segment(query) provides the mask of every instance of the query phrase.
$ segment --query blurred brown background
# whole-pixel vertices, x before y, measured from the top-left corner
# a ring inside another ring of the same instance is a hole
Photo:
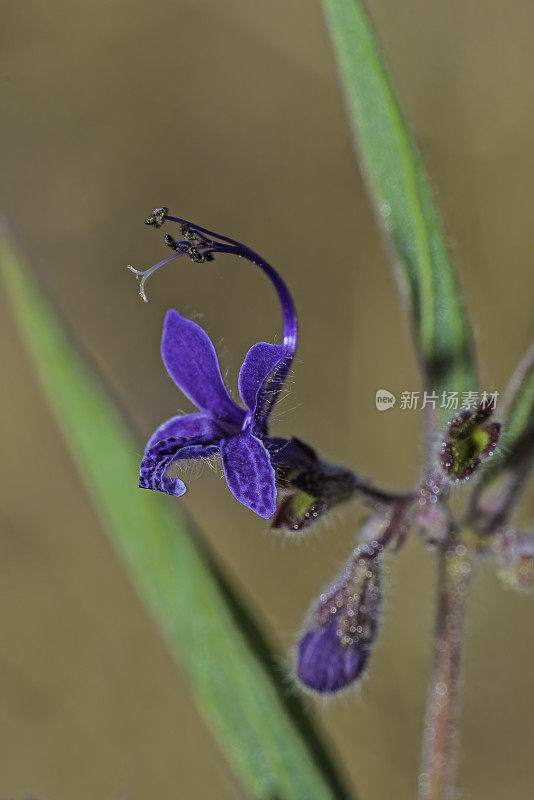
[[[166,254],[160,235],[142,226],[144,215],[157,205],[251,244],[278,267],[295,293],[301,322],[301,337],[292,393],[280,408],[278,432],[300,435],[330,457],[398,489],[411,486],[422,453],[421,418],[418,412],[374,410],[375,390],[419,389],[414,356],[380,237],[359,175],[319,4],[302,1],[261,3],[242,0],[146,3],[118,0],[78,3],[5,0],[1,32],[1,205],[19,242],[64,314],[146,436],[164,418],[189,407],[166,376],[158,354],[162,317],[169,305],[199,317],[215,341],[234,387],[241,358],[252,342],[280,335],[279,312],[270,286],[246,264],[221,258],[206,267],[179,262],[147,285],[151,303],[143,305],[125,265],[148,266]],[[0,531],[0,797],[48,800],[239,798],[243,795],[192,701],[184,677],[172,662],[108,543],[41,395],[4,298],[0,300],[2,480]],[[485,388],[500,390],[533,337],[532,211],[534,106],[532,93],[534,8],[530,0],[483,3],[369,0],[371,11],[439,196],[477,335]],[[433,615],[433,561],[415,539],[391,565],[383,633],[361,694],[314,708],[363,800],[410,800],[415,794]],[[477,578],[469,615],[459,775],[461,798],[499,800],[505,794],[519,800],[532,797],[534,612],[531,599],[512,594],[485,567]],[[283,542],[234,501],[220,478],[205,468],[182,502],[200,525],[221,559],[252,597],[284,654],[291,646],[309,602],[334,575],[352,543],[363,512],[350,506],[303,542]],[[523,506],[522,521],[532,522],[532,491]]]

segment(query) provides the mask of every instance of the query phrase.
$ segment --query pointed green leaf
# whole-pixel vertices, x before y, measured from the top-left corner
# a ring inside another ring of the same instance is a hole
[[[0,244],[0,267],[17,319],[52,408],[111,539],[129,567],[130,574],[141,595],[164,632],[170,647],[186,668],[198,704],[213,727],[250,794],[262,800],[333,800],[347,796],[328,754],[298,700],[288,692],[274,656],[258,628],[191,527],[177,511],[177,503],[164,496],[138,488],[139,443],[132,437],[115,405],[70,341],[20,258],[6,242]]]
[[[442,226],[416,144],[407,126],[379,46],[362,3],[357,0],[324,0],[324,5],[362,165],[377,212],[391,241],[411,314],[414,336],[424,374],[426,387],[437,392],[475,390],[477,381],[470,332],[451,265]],[[439,423],[445,423],[451,412],[438,408]]]

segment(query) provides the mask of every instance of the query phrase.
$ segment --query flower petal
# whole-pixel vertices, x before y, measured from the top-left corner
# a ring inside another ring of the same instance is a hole
[[[243,418],[243,411],[231,399],[223,382],[215,350],[209,337],[199,325],[183,317],[176,310],[169,310],[165,317],[161,346],[162,358],[170,376],[181,390],[200,410],[209,412],[215,417],[230,420],[240,425]]]
[[[221,441],[221,454],[224,471],[227,483],[231,491],[237,500],[263,518],[268,519],[273,515],[276,509],[276,497],[275,474],[270,462],[268,452],[260,440],[251,433],[249,429],[242,433],[227,440]]]
[[[285,350],[283,346],[260,342],[251,347],[245,357],[239,375],[239,389],[242,400],[250,411],[254,412],[260,400],[258,394],[266,379],[284,356]]]
[[[158,441],[171,437],[192,440],[193,444],[201,440],[212,440],[213,444],[218,444],[220,440],[231,433],[228,428],[217,422],[211,415],[200,412],[197,412],[185,415],[178,415],[167,420],[158,427],[147,442],[145,453]]]
[[[311,689],[320,693],[333,693],[346,687],[360,677],[367,663],[369,652],[369,644],[362,642],[355,642],[348,646],[344,646],[338,633],[336,620],[334,619],[321,628],[308,630],[299,642],[297,658],[297,676],[304,685]]]
[[[216,454],[220,448],[210,440],[192,443],[191,439],[176,437],[170,437],[158,441],[146,451],[140,467],[139,487],[156,490],[179,497],[185,493],[187,486],[179,479],[170,478],[166,473],[171,464],[176,460],[204,458]]]

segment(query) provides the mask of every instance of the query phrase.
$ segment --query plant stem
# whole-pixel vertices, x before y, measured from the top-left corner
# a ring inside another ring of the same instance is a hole
[[[434,651],[434,665],[426,714],[422,766],[419,782],[420,800],[446,800],[451,797],[454,762],[454,744],[457,715],[464,614],[469,585],[474,565],[474,556],[471,550],[463,544],[449,543],[438,553],[438,599]]]

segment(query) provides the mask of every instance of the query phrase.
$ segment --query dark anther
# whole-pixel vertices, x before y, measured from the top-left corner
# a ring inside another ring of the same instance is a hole
[[[209,239],[198,232],[191,229],[190,224],[186,222],[181,225],[181,233],[184,238],[188,240],[193,247],[197,247],[211,243]]]
[[[168,212],[168,208],[162,207],[153,210],[151,214],[145,219],[145,224],[158,228],[163,224],[164,218]]]
[[[185,253],[189,254],[191,247],[190,242],[184,240],[176,241],[170,234],[166,234],[164,238],[165,244],[173,250],[178,253]]]
[[[212,260],[212,254],[208,252],[204,253],[200,252],[195,246],[190,246],[187,252],[189,256],[194,263],[201,263]]]

